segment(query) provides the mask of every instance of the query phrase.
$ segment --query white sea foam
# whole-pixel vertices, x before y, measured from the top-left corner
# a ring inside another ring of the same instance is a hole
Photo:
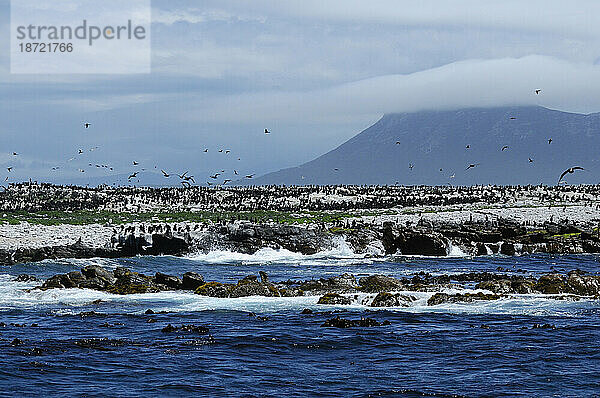
[[[224,250],[214,250],[207,253],[198,253],[188,256],[189,259],[196,261],[212,264],[263,264],[276,263],[293,264],[318,263],[329,260],[335,260],[339,264],[341,260],[346,262],[361,259],[363,264],[367,255],[361,254],[356,254],[342,237],[335,241],[335,246],[328,250],[323,251],[310,255],[306,255],[284,249],[263,248],[252,254],[241,253]]]
[[[462,251],[462,250],[459,246],[451,244],[450,242],[449,249],[449,253],[447,257],[469,257],[466,253]]]
[[[305,307],[316,311],[343,309],[351,311],[362,311],[368,308],[376,294],[348,294],[354,300],[352,305],[318,305],[319,296],[286,297],[267,297],[255,296],[231,299],[209,297],[197,295],[192,292],[166,292],[126,295],[117,295],[86,289],[71,289],[29,290],[38,284],[35,282],[16,282],[10,275],[0,275],[0,310],[21,309],[41,309],[48,308],[59,314],[74,314],[81,311],[81,307],[89,305],[99,300],[119,308],[128,313],[142,313],[148,308],[161,311],[180,312],[188,312],[210,310],[224,310],[247,311],[270,314],[285,311],[300,311]],[[497,300],[468,303],[447,303],[428,307],[427,300],[435,293],[405,291],[400,293],[418,298],[407,307],[390,307],[385,310],[418,313],[430,312],[445,313],[533,315],[538,316],[546,315],[575,316],[581,311],[600,307],[600,300],[584,299],[579,301],[563,300],[556,300],[544,295],[516,295]],[[468,290],[447,289],[446,293],[468,292],[475,293],[481,290]]]

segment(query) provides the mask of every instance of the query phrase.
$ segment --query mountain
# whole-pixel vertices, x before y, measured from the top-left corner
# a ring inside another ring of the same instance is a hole
[[[587,169],[565,177],[569,183],[597,183],[600,175],[600,113],[586,114],[569,113],[535,106],[522,107],[474,108],[449,111],[425,111],[410,113],[386,114],[376,123],[336,148],[305,164],[271,173],[247,182],[259,185],[278,184],[298,185],[319,184],[365,184],[444,185],[448,183],[464,185],[483,184],[556,184],[562,171],[577,164]],[[470,164],[478,165],[466,171]]]

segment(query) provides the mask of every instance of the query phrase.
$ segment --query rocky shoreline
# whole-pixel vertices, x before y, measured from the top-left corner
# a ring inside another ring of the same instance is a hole
[[[133,224],[111,229],[111,235],[102,230],[103,238],[93,241],[80,239],[73,243],[46,246],[38,242],[32,247],[27,247],[27,242],[16,248],[0,248],[0,265],[5,265],[61,258],[114,258],[141,255],[169,255],[182,256],[186,254],[219,250],[252,254],[263,248],[282,249],[308,255],[331,249],[343,242],[355,253],[374,257],[390,255],[446,256],[455,254],[455,250],[467,256],[476,256],[498,254],[511,256],[535,253],[568,254],[600,253],[600,239],[598,231],[591,226],[587,227],[576,226],[570,223],[546,223],[533,227],[509,221],[500,220],[493,222],[442,223],[423,221],[414,225],[406,225],[396,222],[370,223],[350,221],[340,226],[332,226],[313,224],[298,226],[273,223],[267,224],[239,221],[224,222],[217,224],[184,223],[174,224]],[[65,233],[71,233],[71,238],[77,237],[78,226],[65,226]]]
[[[510,274],[475,272],[437,276],[421,272],[410,277],[398,278],[377,274],[357,278],[350,273],[328,278],[272,282],[263,270],[258,275],[249,275],[233,283],[223,283],[215,281],[206,281],[203,276],[193,272],[187,272],[181,277],[158,272],[152,276],[134,272],[121,266],[111,271],[96,265],[89,265],[80,270],[52,276],[34,289],[45,290],[67,288],[89,289],[122,295],[171,291],[189,291],[198,295],[219,298],[238,298],[252,296],[277,297],[320,296],[317,304],[328,305],[347,305],[358,304],[373,307],[408,307],[420,298],[412,293],[435,293],[426,300],[428,306],[450,303],[468,303],[503,299],[514,295],[535,294],[561,300],[600,299],[600,276],[576,270],[565,273],[547,273],[536,278]],[[36,279],[27,275],[22,275],[17,278],[22,281]],[[463,293],[467,287],[472,290]],[[459,291],[452,294],[446,291]]]

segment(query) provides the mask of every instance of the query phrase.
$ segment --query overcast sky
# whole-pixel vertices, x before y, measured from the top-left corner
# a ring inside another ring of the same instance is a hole
[[[190,1],[152,1],[152,73],[148,75],[10,75],[9,70],[9,1],[0,0],[0,70],[0,167],[14,166],[11,178],[30,176],[43,180],[57,174],[49,169],[68,160],[81,148],[100,147],[62,168],[59,175],[81,177],[76,169],[90,163],[110,163],[118,173],[130,173],[132,159],[150,168],[201,173],[238,169],[241,173],[263,173],[305,162],[333,148],[375,122],[383,113],[476,106],[535,104],[563,110],[587,113],[600,111],[600,1],[445,0],[421,1],[382,0]],[[87,132],[80,126],[84,120],[94,124]],[[89,170],[87,175],[108,174],[104,171]],[[536,87],[543,90],[539,96],[531,94]],[[230,155],[216,152],[220,149],[231,149]],[[265,127],[273,134],[262,134]]]

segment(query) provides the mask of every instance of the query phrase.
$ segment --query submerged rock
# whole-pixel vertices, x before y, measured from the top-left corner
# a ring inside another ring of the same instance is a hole
[[[346,328],[359,327],[374,327],[390,325],[391,324],[388,320],[381,323],[371,318],[362,318],[358,320],[353,320],[337,317],[336,318],[332,318],[324,322],[321,327]]]
[[[180,332],[189,333],[205,334],[209,332],[209,328],[203,326],[191,325],[187,325],[185,324],[178,327],[169,324],[161,330],[164,333]]]

